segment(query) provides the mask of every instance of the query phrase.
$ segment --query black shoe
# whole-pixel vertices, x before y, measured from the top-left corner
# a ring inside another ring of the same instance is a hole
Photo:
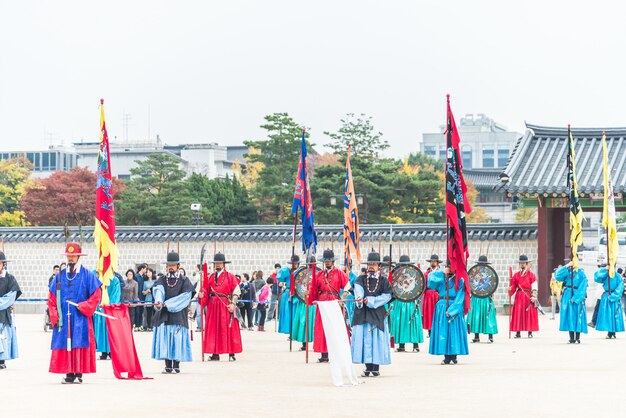
[[[103,354],[102,352],[99,358],[101,360],[106,360],[108,357],[109,356],[108,353],[103,352]]]
[[[6,365],[5,363],[1,363],[0,366],[0,370],[5,369],[6,369]]]
[[[490,334],[488,337],[489,343],[493,343],[494,342],[493,337],[494,336]]]
[[[420,352],[419,345],[420,344],[416,343],[413,346],[413,352]]]
[[[361,376],[364,377],[370,377],[370,371],[364,371]]]
[[[587,325],[592,328],[595,328],[595,324],[593,322],[589,322]]]
[[[220,356],[217,354],[213,354],[209,359],[209,361],[218,361],[220,360]]]
[[[518,339],[521,338],[521,333],[519,332],[517,332],[514,337],[514,338]]]
[[[451,360],[451,364],[455,365],[459,363],[458,362],[456,358],[455,358]]]
[[[162,374],[171,374],[173,370],[172,368],[166,367],[162,372]]]
[[[405,348],[400,346],[400,348],[399,346],[396,350],[396,352],[404,352],[406,351]]]
[[[318,359],[318,363],[328,363],[329,361],[330,360],[326,357],[321,357]]]
[[[577,340],[571,339],[567,342],[570,344],[574,344],[576,341]]]
[[[372,371],[371,373],[372,377],[378,377],[380,376],[380,372],[378,371]]]
[[[528,332],[528,338],[533,338],[533,336],[532,332]]]
[[[449,365],[451,361],[452,360],[446,359],[444,359],[441,363],[441,365]]]
[[[479,343],[480,341],[480,339],[479,338],[475,338],[470,341],[473,343]]]
[[[229,362],[232,361],[236,361],[236,359],[235,354],[229,354]]]
[[[577,339],[576,342],[578,344],[582,343],[581,342],[580,339]]]
[[[300,351],[306,351],[306,347],[305,346],[301,346],[299,350]]]
[[[66,377],[62,379],[61,383],[64,384],[73,384],[76,377],[74,374],[66,374]]]
[[[76,380],[72,383],[77,384],[81,384],[83,383],[82,376],[80,377],[76,377]]]

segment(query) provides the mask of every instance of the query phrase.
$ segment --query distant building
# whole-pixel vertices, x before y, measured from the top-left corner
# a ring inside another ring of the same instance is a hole
[[[483,114],[474,115],[470,114],[460,119],[458,128],[461,139],[461,154],[464,169],[485,169],[504,168],[515,144],[522,134],[507,131],[503,125],[497,123]],[[441,159],[445,158],[446,152],[445,136],[443,134],[445,127],[441,127],[441,133],[424,133],[420,151],[435,158]]]
[[[243,155],[248,151],[246,146],[221,146],[216,143],[169,145],[162,145],[158,137],[156,142],[139,141],[131,142],[110,142],[110,150],[112,175],[122,179],[129,179],[131,175],[131,169],[137,166],[136,161],[145,159],[148,155],[156,153],[167,154],[178,159],[181,167],[187,174],[198,173],[205,175],[210,178],[222,178],[234,175],[233,166],[237,160],[242,166],[246,164]],[[76,166],[85,167],[96,171],[99,142],[95,141],[73,143],[71,147],[59,146],[52,146],[46,151],[17,151],[0,153],[0,160],[22,156],[31,161],[35,167],[33,176],[39,178],[47,177],[56,171],[62,170],[67,171]]]
[[[516,216],[515,207],[516,209],[518,204],[514,203],[515,198],[508,196],[500,190],[495,190],[496,186],[500,184],[500,177],[501,169],[464,169],[463,172],[465,180],[472,183],[476,188],[479,193],[476,201],[475,206],[482,208],[489,217],[489,223],[514,223]]]

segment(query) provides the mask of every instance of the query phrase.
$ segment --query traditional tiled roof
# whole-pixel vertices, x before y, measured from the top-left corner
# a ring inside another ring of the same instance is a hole
[[[269,226],[263,225],[243,225],[241,226],[139,226],[135,227],[117,226],[116,237],[117,242],[176,241],[270,241],[292,241],[293,226],[284,225]],[[469,224],[468,229],[469,240],[520,240],[537,239],[537,224]],[[29,242],[62,243],[66,240],[63,227],[27,227],[19,228],[1,227],[0,238],[7,242]],[[409,241],[430,240],[445,240],[445,224],[404,224],[392,226],[393,240]],[[390,230],[389,225],[361,225],[361,242],[369,241],[389,240]],[[343,240],[343,225],[318,225],[316,229],[319,241],[330,240]],[[66,241],[80,241],[89,242],[93,241],[93,227],[80,229],[71,227]],[[298,228],[298,240],[300,240],[300,229]]]
[[[562,195],[567,192],[566,182],[568,145],[567,128],[544,127],[527,124],[527,132],[518,140],[506,167],[500,176],[504,180],[499,187],[512,194],[553,194]],[[571,128],[575,149],[578,190],[581,195],[603,192],[603,179],[602,132],[606,132],[607,146],[609,157],[609,165],[615,193],[626,193],[626,128],[588,129]]]
[[[491,189],[501,181],[499,175],[501,171],[500,169],[467,169],[463,168],[463,173],[465,180],[472,182],[477,189]]]

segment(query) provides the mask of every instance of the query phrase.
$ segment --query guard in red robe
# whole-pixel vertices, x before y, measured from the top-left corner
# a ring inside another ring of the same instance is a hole
[[[439,299],[438,291],[428,288],[428,276],[430,272],[440,270],[440,261],[437,254],[433,254],[430,258],[431,259],[425,260],[431,264],[424,274],[425,284],[425,290],[423,299],[422,316],[423,329],[428,330],[428,335],[430,338],[432,326],[434,313],[436,305]]]
[[[309,289],[309,305],[316,301],[323,301],[336,300],[340,299],[340,293],[342,289],[348,292],[351,287],[349,280],[345,273],[334,266],[336,258],[332,250],[328,249],[323,251],[323,256],[318,260],[323,262],[325,268],[317,273],[312,280]],[[313,348],[315,352],[321,353],[321,357],[317,361],[321,363],[329,361],[327,344],[320,312],[317,310],[315,319],[314,332],[314,341]]]
[[[510,281],[509,292],[509,296],[516,295],[512,309],[510,323],[510,330],[516,332],[515,338],[521,338],[521,331],[528,331],[528,339],[533,337],[532,331],[539,331],[538,318],[538,310],[536,306],[536,288],[537,278],[531,270],[529,260],[526,255],[520,255],[519,260],[520,270],[514,274]]]
[[[80,384],[84,373],[94,373],[96,369],[96,345],[92,317],[101,299],[101,283],[92,271],[79,264],[79,257],[85,255],[78,243],[70,242],[66,246],[64,255],[67,259],[67,266],[52,279],[49,287],[48,308],[53,329],[51,347],[52,351],[49,369],[51,373],[66,374],[61,383],[66,384]],[[67,303],[74,302],[77,306]]]
[[[229,354],[229,361],[236,361],[235,353],[242,353],[242,343],[239,322],[235,316],[236,305],[241,293],[238,280],[232,273],[225,271],[225,264],[230,263],[221,252],[214,255],[214,272],[209,276],[205,272],[201,289],[198,296],[201,306],[206,308],[206,318],[204,328],[203,353],[211,354],[210,361],[220,361],[220,354]]]

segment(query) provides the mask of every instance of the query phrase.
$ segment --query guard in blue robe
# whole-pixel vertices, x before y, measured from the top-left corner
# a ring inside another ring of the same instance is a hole
[[[180,362],[192,362],[192,356],[188,316],[188,309],[193,293],[193,286],[188,278],[179,271],[179,254],[172,251],[167,256],[167,275],[156,280],[153,286],[153,292],[155,313],[153,315],[153,327],[152,358],[165,361],[164,374],[180,373]]]
[[[464,279],[459,280],[458,291],[455,285],[455,276],[451,273],[446,280],[444,270],[431,271],[428,277],[428,288],[437,291],[439,296],[435,309],[429,348],[429,354],[436,355],[445,355],[442,364],[457,364],[457,355],[465,355],[469,354],[467,334],[467,327],[464,315],[464,306],[466,293]]]
[[[379,366],[391,364],[390,343],[390,337],[385,305],[391,298],[392,289],[387,277],[379,275],[380,255],[372,251],[367,258],[368,273],[360,276],[355,280],[354,287],[355,307],[353,317],[351,347],[353,364],[365,364],[366,368],[362,375],[364,377],[376,377],[380,375]]]
[[[106,324],[106,317],[99,315],[94,315],[93,318],[96,343],[96,352],[101,353],[100,360],[104,360],[110,357],[110,348],[108,338],[108,332]],[[121,297],[121,289],[119,277],[119,273],[116,272],[110,280],[110,285],[106,288],[109,298],[109,302],[111,305],[120,303]],[[101,303],[96,310],[99,312],[104,313]]]
[[[298,268],[300,263],[300,259],[298,255],[294,255],[284,268],[283,266],[278,272],[276,276],[279,285],[282,289],[282,294],[279,307],[279,313],[278,332],[280,333],[289,335],[291,328],[291,320],[294,315],[294,308],[293,301],[294,297],[292,291],[294,284],[294,273]]]
[[[7,260],[4,253],[0,251],[0,370],[6,369],[6,360],[11,360],[18,357],[18,348],[16,331],[11,312],[11,309],[16,300],[22,293],[15,277],[6,271]]]
[[[617,272],[609,279],[609,274],[607,268],[601,268],[594,274],[594,281],[603,285],[604,291],[600,300],[596,325],[596,331],[608,331],[607,339],[612,339],[616,338],[616,332],[624,332],[625,328],[624,323],[624,318],[622,308],[620,301],[624,291],[624,283],[622,278]]]
[[[559,268],[555,271],[555,279],[559,282],[563,282],[563,292],[561,300],[560,321],[559,331],[569,331],[569,344],[580,343],[580,333],[588,333],[585,301],[587,292],[588,282],[586,275],[582,269],[572,270],[572,263],[570,260],[566,265]]]

